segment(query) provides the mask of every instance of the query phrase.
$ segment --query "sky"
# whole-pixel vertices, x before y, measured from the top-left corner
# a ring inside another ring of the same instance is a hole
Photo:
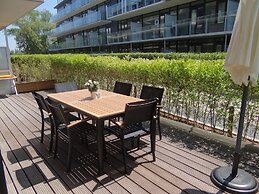
[[[56,9],[54,9],[54,7],[57,3],[57,0],[44,0],[44,3],[37,7],[36,10],[46,10],[50,11],[53,15],[56,14]],[[9,47],[12,52],[12,50],[14,51],[16,47],[16,43],[13,36],[8,36],[8,39]],[[4,35],[4,31],[2,31],[4,30],[0,31],[0,46],[6,46],[5,38]]]

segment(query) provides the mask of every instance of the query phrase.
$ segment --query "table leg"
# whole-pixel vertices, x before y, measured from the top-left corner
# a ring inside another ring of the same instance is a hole
[[[98,152],[98,172],[100,175],[103,174],[103,145],[104,141],[103,143],[104,129],[104,120],[97,120],[96,127],[97,125],[97,136]]]
[[[17,96],[18,94],[16,86],[15,79],[12,79],[13,89],[14,87],[15,93]]]

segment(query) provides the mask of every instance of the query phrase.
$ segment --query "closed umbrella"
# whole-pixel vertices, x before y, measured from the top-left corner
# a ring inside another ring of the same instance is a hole
[[[244,121],[245,112],[248,93],[249,84],[256,85],[259,73],[259,0],[240,0],[232,35],[225,62],[225,68],[229,73],[232,79],[236,84],[243,85],[243,92],[237,136],[233,165],[231,166],[219,167],[213,170],[211,174],[211,181],[217,186],[227,191],[237,193],[255,193],[258,189],[258,182],[250,174],[243,170],[238,168],[241,151],[241,143]]]

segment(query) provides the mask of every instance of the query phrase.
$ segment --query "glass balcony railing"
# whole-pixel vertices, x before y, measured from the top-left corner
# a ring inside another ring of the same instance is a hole
[[[78,37],[73,40],[74,39],[66,39],[66,41],[50,45],[49,48],[50,51],[66,49],[69,49],[81,47],[95,46],[107,44],[106,40],[106,36],[104,35],[98,35],[97,32],[89,32],[87,36],[85,38],[81,37]]]
[[[107,7],[107,18],[115,16],[121,14],[126,13],[133,10],[145,7],[152,4],[162,1],[163,0],[133,0],[129,1],[123,1],[119,3],[108,6]]]
[[[163,38],[167,38],[181,36],[203,34],[232,31],[235,19],[235,14],[226,16],[209,16],[198,18],[195,21],[191,20],[186,20],[178,21],[175,25],[159,27],[153,26],[149,26],[136,29],[133,29],[121,32],[113,33],[108,35],[107,38],[108,44],[113,43],[133,41],[147,40],[154,39]]]
[[[109,34],[107,36],[103,35],[99,35],[95,32],[89,32],[86,38],[77,38],[71,42],[67,39],[66,41],[50,47],[50,50],[54,50],[74,48],[86,46],[95,46],[116,43],[129,42],[146,40],[159,39],[157,38],[165,39],[175,37],[181,37],[185,36],[198,35],[221,32],[228,32],[232,31],[235,19],[236,14],[230,14],[232,15],[214,16],[210,15],[205,17],[197,18],[197,20],[184,20],[178,21],[175,25],[159,27],[153,26],[142,27],[134,28],[130,30]]]
[[[51,20],[53,22],[57,21],[61,18],[78,9],[85,5],[86,5],[94,1],[95,0],[76,0],[76,1],[69,5],[67,4],[65,8],[61,9],[59,9],[57,14],[52,17]]]
[[[72,30],[76,30],[76,29],[81,27],[84,26],[100,21],[105,19],[105,15],[101,14],[101,12],[91,12],[89,13],[83,17],[74,17],[74,21],[68,22],[66,22],[62,24],[55,29],[51,30],[51,31],[49,34],[49,36],[55,37],[62,33],[68,32]]]

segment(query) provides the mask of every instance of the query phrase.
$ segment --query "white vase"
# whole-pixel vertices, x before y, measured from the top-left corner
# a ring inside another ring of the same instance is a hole
[[[92,99],[96,99],[100,98],[100,93],[97,91],[93,92],[91,92],[91,97]]]
[[[97,99],[97,97],[96,92],[91,92],[91,98],[93,99]]]

